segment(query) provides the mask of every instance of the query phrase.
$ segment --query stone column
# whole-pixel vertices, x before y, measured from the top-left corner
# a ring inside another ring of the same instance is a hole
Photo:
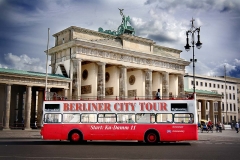
[[[98,64],[98,69],[97,84],[97,94],[99,100],[100,98],[100,100],[104,98],[105,98],[105,67],[106,63],[105,63],[100,62],[96,64]]]
[[[170,98],[173,98],[177,96],[178,94],[178,76],[179,75],[175,74],[171,73],[173,74],[169,74],[169,94]]]
[[[26,86],[25,89],[23,93],[23,98],[22,111],[22,117],[21,122],[22,124],[24,120],[25,122],[25,117],[26,105],[27,101],[26,100],[27,95],[26,97]]]
[[[24,122],[25,130],[29,130],[31,129],[30,126],[31,107],[31,101],[32,95],[31,97],[32,92],[32,88],[31,86],[27,86],[26,98],[26,102],[25,107],[26,105],[25,110],[25,120]]]
[[[55,46],[59,45],[58,44],[58,36],[56,36],[55,39]]]
[[[184,94],[184,75],[180,74],[182,75],[178,75],[178,97],[182,97]]]
[[[201,119],[206,119],[206,100],[202,100],[201,105]]]
[[[64,89],[64,96],[65,98],[69,99],[68,94],[68,89]]]
[[[209,117],[212,122],[214,122],[214,102],[213,101],[209,101],[210,105],[209,112]]]
[[[169,98],[169,73],[167,72],[163,72],[163,76],[162,81],[163,85],[162,83],[162,94],[164,95],[162,95],[164,100],[164,98]]]
[[[73,38],[73,34],[74,30],[72,29],[70,31],[69,40],[70,42]]]
[[[81,64],[82,60],[80,59],[73,59],[73,78],[72,76],[73,82],[73,87],[76,91],[74,93],[74,98],[72,99],[79,100],[81,97],[81,80],[82,76],[81,78],[82,73],[81,68]]]
[[[127,96],[127,67],[123,66],[121,66],[120,69],[119,85],[119,99],[125,99]]]
[[[71,81],[69,86],[69,98],[70,100],[72,99],[72,92],[73,92],[73,63],[72,63],[72,60],[70,59],[70,79],[71,79]],[[71,57],[70,57],[71,58]]]
[[[145,98],[148,99],[152,99],[152,70],[146,70],[145,73]]]
[[[82,69],[80,68],[82,68],[81,63],[82,65],[82,60],[80,59],[78,59],[78,63],[77,74],[77,85],[78,89],[77,87],[78,94],[77,92],[78,100],[81,99],[81,83],[82,75],[81,77],[82,73]]]
[[[38,90],[38,101],[37,116],[37,126],[40,127],[41,126],[42,118],[43,114],[42,116],[43,112],[43,104],[44,90]]]
[[[7,84],[7,93],[6,100],[5,113],[3,129],[9,129],[10,114],[10,110],[11,96],[11,84]]]
[[[218,121],[221,121],[223,124],[222,119],[222,112],[221,108],[222,102],[220,101],[218,101]],[[226,116],[226,118],[227,118],[227,117]]]
[[[197,114],[199,115],[196,115],[198,119],[198,122],[200,122],[199,113],[199,102],[200,101],[196,100],[196,104]]]

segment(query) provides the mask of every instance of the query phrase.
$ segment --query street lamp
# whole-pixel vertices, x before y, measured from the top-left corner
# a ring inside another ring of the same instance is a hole
[[[202,43],[200,41],[200,34],[199,36],[200,31],[200,27],[196,28],[194,27],[193,23],[194,19],[192,19],[191,22],[192,22],[192,26],[191,26],[190,30],[186,31],[186,37],[187,35],[186,42],[187,43],[185,47],[184,45],[186,51],[189,51],[191,46],[193,49],[193,59],[190,59],[191,62],[193,62],[193,93],[195,93],[195,62],[197,62],[197,59],[194,58],[194,48],[195,44],[196,46],[199,50],[202,46]],[[194,35],[196,31],[198,33],[197,37],[198,39],[196,45],[195,43],[195,39]],[[192,41],[191,42],[192,46],[189,45],[189,40],[188,36],[190,35],[192,39],[191,39]]]

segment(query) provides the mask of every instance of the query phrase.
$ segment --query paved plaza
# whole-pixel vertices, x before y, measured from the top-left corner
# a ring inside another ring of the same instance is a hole
[[[0,130],[0,139],[10,139],[8,138],[13,139],[32,139],[41,138],[40,131],[40,129],[23,130],[20,129],[11,129],[7,130]]]

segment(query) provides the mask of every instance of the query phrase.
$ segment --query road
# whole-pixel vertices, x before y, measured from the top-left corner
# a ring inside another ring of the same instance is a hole
[[[130,142],[89,142],[85,144],[74,145],[64,141],[61,142],[57,141],[42,141],[39,130],[32,130],[28,131],[22,130],[6,130],[4,131],[0,131],[0,159],[14,159],[20,160],[25,159],[29,160],[33,159],[38,160],[66,160],[93,160],[100,159],[104,160],[127,159],[166,159],[229,159],[240,159],[240,133],[238,133],[234,130],[226,130],[221,133],[216,132],[210,133],[201,133],[199,130],[199,140],[197,141],[170,143],[160,143],[156,145],[149,145],[144,143]]]
[[[128,159],[132,160],[139,159],[137,160],[158,159],[230,159],[232,160],[240,158],[240,143],[239,138],[226,138],[216,137],[212,140],[202,140],[190,142],[164,143],[160,143],[156,145],[149,145],[144,143],[132,142],[89,142],[85,144],[78,144],[78,145],[63,141],[45,141],[38,139],[0,139],[0,159],[17,160],[25,159],[30,160],[32,159],[37,160],[85,160],[109,160]]]

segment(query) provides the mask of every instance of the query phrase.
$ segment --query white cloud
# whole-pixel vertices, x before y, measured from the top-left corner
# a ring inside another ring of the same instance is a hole
[[[6,69],[9,68],[5,65],[0,64],[0,68],[4,68]]]
[[[158,45],[175,48],[181,50],[182,50],[185,42],[186,32],[189,28],[190,23],[189,20],[177,19],[171,14],[167,12],[161,12],[155,8],[151,8],[149,12],[149,18],[145,19],[138,17],[132,17],[132,22],[137,34],[137,36],[148,38],[154,40]],[[198,18],[197,21],[199,23],[201,22]]]
[[[176,0],[169,0],[165,1],[163,0],[159,0],[151,1],[153,0],[148,0],[145,4],[156,6],[156,8],[166,11],[170,12],[168,13],[173,13],[177,10],[181,10],[188,9],[195,10],[195,12],[199,12],[201,10],[205,12],[205,11],[218,10],[216,11],[227,12],[233,10],[239,10],[240,1],[238,0],[206,0],[202,1],[190,0],[180,0],[182,1]]]
[[[236,59],[234,59],[234,64],[237,64],[235,65],[240,66],[240,60]]]
[[[216,76],[224,76],[225,74],[225,66],[226,68],[226,72],[227,76],[231,76],[238,77],[240,76],[240,60],[236,59],[232,61],[218,62],[214,62],[210,64],[202,63],[204,62],[199,61],[195,63],[195,73],[199,75]],[[192,63],[187,67],[186,68],[186,73],[188,73],[192,74],[193,72],[193,68]]]
[[[5,60],[8,65],[0,65],[0,67],[6,68],[10,68],[14,69],[23,70],[39,72],[44,72],[46,71],[45,66],[46,66],[45,62],[41,60],[38,58],[31,58],[25,54],[23,55],[18,56],[11,53],[7,53],[9,54],[5,54],[4,57]]]
[[[225,65],[226,69],[227,72],[228,70],[228,72],[236,69],[236,66],[228,63],[223,64]],[[221,64],[221,66],[222,66],[222,65]],[[224,67],[224,66],[223,65],[223,67]]]

